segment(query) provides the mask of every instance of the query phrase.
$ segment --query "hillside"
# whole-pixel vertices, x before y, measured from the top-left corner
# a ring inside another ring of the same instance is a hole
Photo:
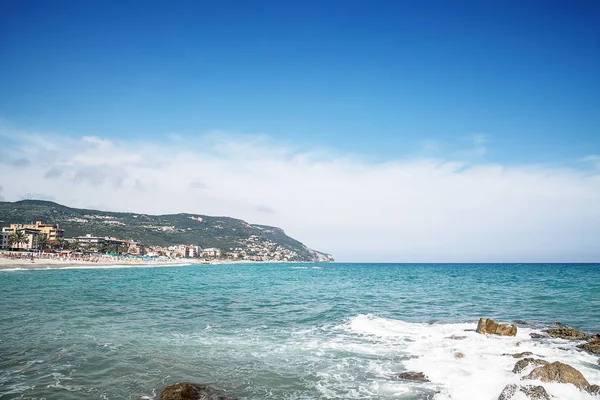
[[[42,221],[46,223],[57,223],[65,232],[65,237],[72,237],[90,234],[97,236],[110,236],[126,239],[140,240],[147,245],[166,246],[180,244],[189,244],[198,245],[204,248],[215,247],[225,251],[237,248],[274,248],[278,246],[296,253],[295,261],[333,261],[330,255],[310,249],[298,241],[286,235],[282,229],[275,227],[249,224],[244,221],[228,217],[215,217],[196,214],[183,214],[155,215],[111,212],[95,210],[70,208],[53,202],[37,200],[23,200],[15,202],[0,202],[0,225],[5,226],[12,223],[30,223],[34,221]]]

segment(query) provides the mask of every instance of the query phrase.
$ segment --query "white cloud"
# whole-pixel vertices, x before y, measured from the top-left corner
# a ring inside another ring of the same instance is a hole
[[[447,160],[440,158],[422,158],[382,162],[364,161],[360,157],[317,151],[296,151],[291,145],[281,146],[265,136],[229,135],[217,132],[180,142],[169,140],[164,143],[122,142],[99,138],[65,138],[49,135],[24,134],[3,131],[0,135],[10,141],[14,159],[27,159],[29,164],[4,166],[2,178],[3,196],[12,202],[29,193],[44,193],[71,207],[92,207],[101,204],[110,209],[149,213],[169,213],[184,212],[213,215],[228,215],[256,223],[276,225],[311,247],[334,254],[339,260],[356,261],[442,262],[491,261],[600,261],[600,170],[533,165],[509,166]],[[473,136],[471,142],[474,149],[484,148],[485,137]]]

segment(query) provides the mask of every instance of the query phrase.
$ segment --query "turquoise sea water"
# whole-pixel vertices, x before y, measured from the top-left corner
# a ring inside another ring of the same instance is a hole
[[[600,332],[600,265],[551,264],[527,265],[321,264],[239,264],[146,268],[21,270],[0,272],[0,399],[135,399],[141,396],[153,397],[165,385],[181,381],[210,383],[236,397],[247,399],[429,399],[496,398],[504,385],[513,378],[509,373],[514,361],[500,355],[511,346],[533,350],[543,357],[569,360],[593,383],[600,383],[600,370],[592,356],[581,354],[561,340],[534,341],[527,335],[557,320],[589,332]],[[468,331],[482,315],[503,321],[526,320],[535,324],[520,329],[517,339],[489,338]],[[398,381],[393,375],[407,369],[421,369],[433,382],[425,385]],[[489,380],[469,390],[457,384],[474,380],[491,357],[497,357],[495,369],[487,374]],[[454,333],[467,335],[467,340],[458,341],[446,339]],[[460,349],[465,358],[456,359],[453,355]],[[578,397],[567,390],[566,396]]]

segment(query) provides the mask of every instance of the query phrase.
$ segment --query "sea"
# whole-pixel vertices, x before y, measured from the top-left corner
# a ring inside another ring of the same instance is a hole
[[[558,322],[592,333],[600,332],[600,264],[418,264],[270,263],[258,264],[184,265],[180,266],[53,269],[41,266],[36,270],[0,270],[0,399],[154,399],[165,386],[181,381],[208,384],[237,399],[369,399],[496,400],[507,383],[541,384],[554,399],[598,399],[570,384],[521,381],[523,374],[513,374],[514,353],[531,352],[535,358],[564,362],[578,369],[590,383],[600,384],[598,357],[577,350],[577,343],[559,339],[531,339],[530,333],[538,333]],[[485,336],[474,332],[480,316],[503,322],[526,321],[527,325],[519,325],[516,337]],[[420,383],[399,379],[397,374],[407,371],[423,372],[431,382]]]

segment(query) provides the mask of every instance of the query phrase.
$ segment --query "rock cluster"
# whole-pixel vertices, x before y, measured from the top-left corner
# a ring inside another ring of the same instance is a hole
[[[544,360],[528,358],[517,361],[513,369],[513,373],[520,373],[531,364],[540,366],[535,368],[528,374],[520,379],[525,380],[539,380],[543,382],[550,382],[571,384],[582,390],[592,394],[600,394],[600,387],[597,385],[591,385],[581,373],[581,372],[569,365],[559,362],[554,362],[550,363]],[[523,386],[518,388],[516,385],[507,385],[498,400],[510,399],[519,389],[531,399],[547,399],[547,393],[541,391],[532,386],[528,387]]]
[[[486,318],[480,318],[477,327],[476,332],[482,334],[494,334],[504,336],[516,336],[517,330],[517,325],[507,325],[498,323],[492,319]]]
[[[210,386],[184,382],[168,386],[162,391],[159,400],[235,400],[234,398],[225,395]]]
[[[498,400],[509,400],[513,398],[517,392],[521,392],[526,395],[529,399],[534,400],[550,400],[550,397],[546,391],[542,386],[531,386],[533,385],[520,386],[515,384],[511,384],[506,386],[498,398]]]
[[[544,382],[571,383],[580,389],[587,389],[590,385],[581,372],[569,365],[559,362],[553,362],[533,369],[530,373],[521,379],[538,379]]]
[[[549,329],[544,331],[551,337],[555,338],[559,338],[569,340],[586,340],[590,336],[583,332],[576,329],[561,325],[557,328]]]
[[[594,339],[588,342],[577,346],[579,348],[589,353],[598,355],[599,353],[600,355],[600,339]]]

